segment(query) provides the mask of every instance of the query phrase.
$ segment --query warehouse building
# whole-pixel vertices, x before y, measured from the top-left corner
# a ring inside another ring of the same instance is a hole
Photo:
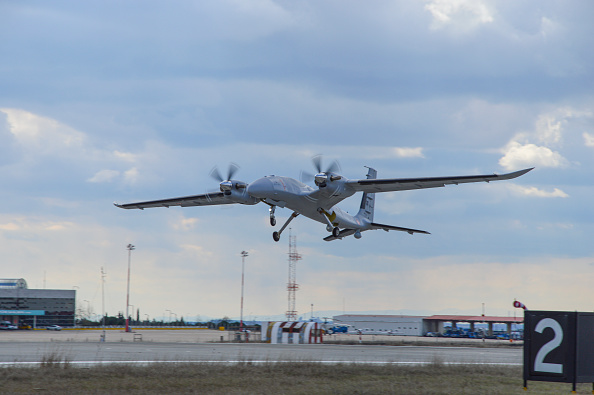
[[[439,333],[444,332],[446,322],[451,329],[456,329],[458,324],[463,323],[469,324],[471,332],[475,331],[475,325],[480,324],[488,326],[486,333],[491,336],[494,332],[493,328],[494,324],[502,324],[506,325],[506,331],[509,335],[512,331],[512,325],[523,324],[523,317],[470,316],[446,315],[420,316],[392,315],[353,315],[345,314],[332,317],[335,324],[349,325],[351,328],[351,332],[359,332],[363,334],[383,334],[413,336],[422,336],[428,332]]]
[[[24,279],[0,279],[0,321],[8,321],[15,325],[29,325],[32,327],[55,325],[66,327],[71,327],[75,325],[75,308],[76,290],[36,289],[29,289]]]
[[[424,332],[424,316],[388,315],[355,315],[345,314],[332,317],[335,324],[349,325],[363,334],[386,334],[412,336],[421,336]]]

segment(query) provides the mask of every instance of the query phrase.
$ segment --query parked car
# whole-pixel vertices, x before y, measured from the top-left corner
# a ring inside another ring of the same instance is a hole
[[[59,331],[62,330],[62,327],[57,325],[49,325],[51,326],[47,326],[46,329],[47,330]]]
[[[4,322],[0,322],[0,330],[14,330],[18,329],[18,327],[10,322],[8,321],[2,321]]]

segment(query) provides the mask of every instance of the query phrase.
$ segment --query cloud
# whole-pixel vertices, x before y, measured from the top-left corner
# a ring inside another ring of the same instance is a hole
[[[40,116],[24,110],[11,108],[0,108],[0,111],[6,114],[10,130],[18,144],[22,147],[24,151],[34,155],[45,155],[60,154],[69,151],[78,151],[84,146],[85,135],[78,131],[51,118]]]
[[[584,142],[586,146],[590,147],[594,147],[594,135],[584,132],[582,136],[583,136]]]
[[[533,131],[517,133],[502,151],[505,155],[499,160],[500,165],[509,170],[523,165],[558,168],[569,166],[569,161],[560,153],[561,149],[567,151],[572,149],[577,137],[577,132],[583,125],[592,123],[592,113],[587,110],[582,110],[564,106],[539,114],[536,118]],[[587,146],[589,142],[588,134],[583,132],[582,136]]]
[[[190,218],[180,217],[182,218],[177,218],[176,221],[171,223],[171,227],[176,230],[189,230],[194,229],[194,228],[199,221],[199,219],[197,218]]]
[[[452,27],[461,31],[469,30],[483,24],[490,23],[494,21],[493,13],[485,3],[481,1],[467,0],[432,0],[429,4],[425,5],[424,9],[431,14],[433,18],[430,28],[434,30],[438,30],[447,27]]]
[[[423,152],[423,148],[421,147],[410,148],[406,147],[400,148],[402,147],[395,147],[393,149],[397,156],[401,158],[424,158]]]
[[[499,160],[499,164],[507,170],[512,170],[524,167],[562,167],[567,166],[568,163],[566,159],[557,152],[552,151],[551,149],[533,144],[522,144],[516,141],[512,141],[504,149],[504,156]]]
[[[127,183],[134,183],[138,180],[139,176],[139,172],[137,168],[135,167],[124,172],[124,178]]]
[[[535,197],[550,198],[566,198],[570,196],[563,191],[557,188],[555,188],[550,192],[539,189],[535,187],[528,187],[520,185],[508,183],[507,187],[515,193],[519,195]]]
[[[112,180],[120,175],[120,172],[116,170],[111,170],[105,169],[107,170],[102,170],[98,172],[92,177],[87,180],[89,182],[94,183],[98,183],[111,182]]]

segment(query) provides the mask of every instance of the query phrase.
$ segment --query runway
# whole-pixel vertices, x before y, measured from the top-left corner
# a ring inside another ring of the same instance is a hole
[[[45,361],[66,361],[74,365],[116,363],[155,363],[176,362],[229,363],[248,362],[252,363],[297,362],[387,364],[428,364],[432,363],[465,364],[522,365],[522,348],[455,347],[399,345],[399,346],[360,344],[353,345],[333,344],[301,345],[221,342],[221,332],[217,331],[144,331],[142,341],[134,341],[133,333],[107,332],[107,342],[98,342],[100,331],[64,331],[57,333],[34,331],[0,334],[0,365],[36,364]]]

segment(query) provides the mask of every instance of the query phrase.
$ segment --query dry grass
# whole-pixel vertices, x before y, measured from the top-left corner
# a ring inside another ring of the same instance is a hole
[[[148,366],[122,365],[108,365],[89,368],[77,368],[66,362],[54,361],[30,368],[10,367],[0,368],[0,389],[2,393],[19,394],[44,393],[48,394],[69,393],[102,394],[261,394],[378,394],[524,394],[520,367],[472,366],[448,366],[438,362],[425,366],[417,367],[390,365],[355,365],[351,364],[325,365],[313,362],[252,364],[248,362],[231,365],[203,364],[153,364]],[[530,382],[528,393],[543,394],[570,393],[570,384]],[[580,385],[578,393],[591,393],[591,385]]]

